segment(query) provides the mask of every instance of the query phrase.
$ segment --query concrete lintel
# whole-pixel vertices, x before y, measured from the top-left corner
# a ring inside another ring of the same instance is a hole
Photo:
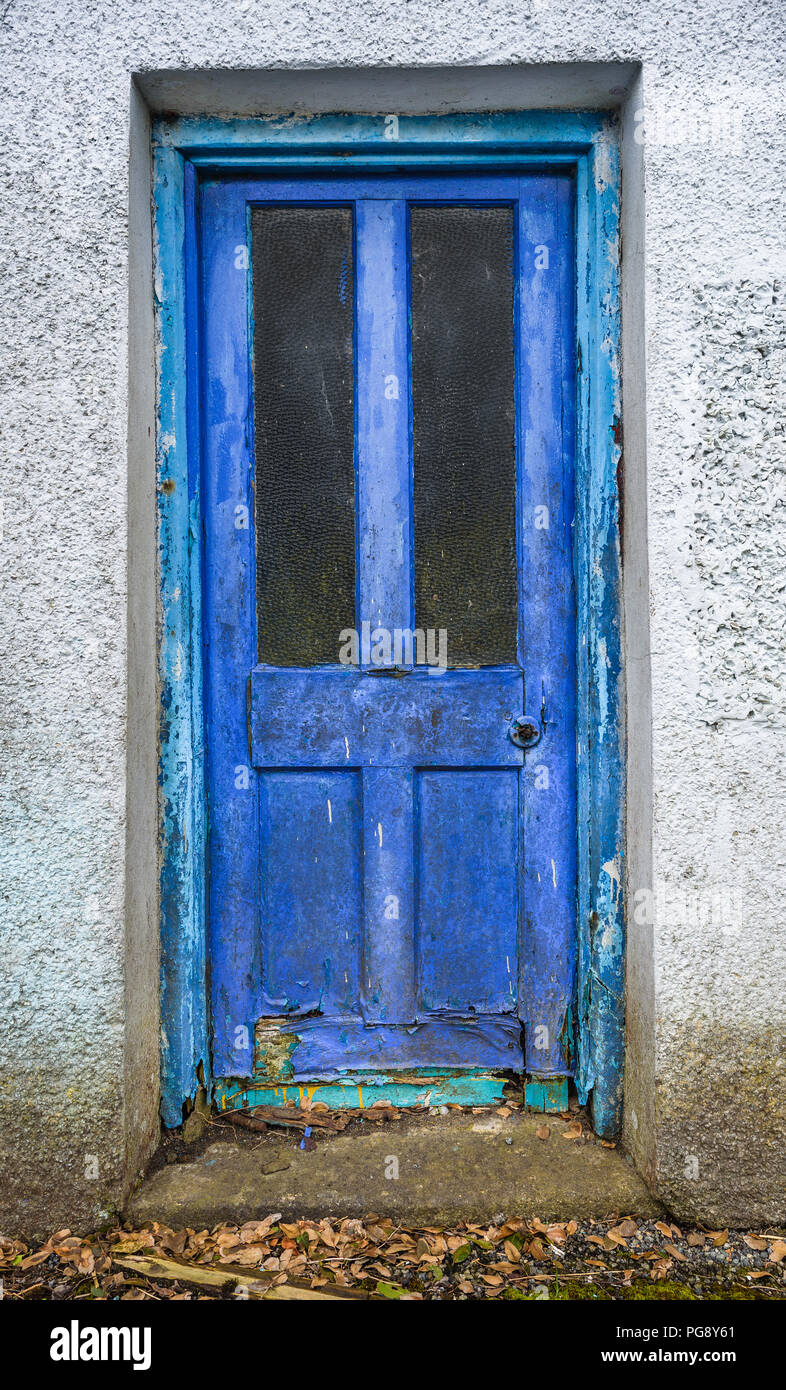
[[[136,82],[152,114],[253,116],[270,113],[351,111],[361,113],[392,111],[399,114],[427,112],[517,110],[611,110],[622,106],[637,76],[640,64],[632,62],[560,63],[476,66],[261,69],[166,70],[136,72]]]

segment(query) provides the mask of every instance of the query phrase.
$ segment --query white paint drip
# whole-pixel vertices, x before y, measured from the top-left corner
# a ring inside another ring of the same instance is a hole
[[[618,860],[616,859],[605,862],[601,868],[609,877],[612,883],[612,903],[616,905],[621,888],[620,866]]]

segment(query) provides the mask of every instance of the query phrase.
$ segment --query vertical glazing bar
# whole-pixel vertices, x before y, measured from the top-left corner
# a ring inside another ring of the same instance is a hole
[[[568,177],[522,179],[518,247],[520,364],[519,415],[521,509],[521,584],[523,623],[521,638],[527,712],[539,717],[543,731],[540,743],[528,754],[522,771],[524,820],[524,909],[521,936],[521,994],[526,1032],[526,1068],[538,1078],[573,1072],[573,1009],[576,951],[576,884],[575,602],[572,556],[574,500],[575,367],[574,356],[573,186]]]
[[[358,510],[360,665],[395,666],[394,633],[411,628],[411,510],[407,338],[407,279],[405,201],[401,200],[359,200],[356,205],[357,423]],[[386,649],[384,636],[373,637],[378,628],[389,634],[390,650]]]
[[[357,258],[357,419],[360,658],[361,666],[382,667],[396,665],[395,633],[411,629],[411,493],[410,470],[406,205],[402,199],[358,201],[356,218]],[[363,771],[364,861],[364,929],[363,1012],[366,1021],[410,1022],[414,1014],[413,788],[411,770],[376,768]],[[399,664],[407,664],[404,649],[399,650]]]

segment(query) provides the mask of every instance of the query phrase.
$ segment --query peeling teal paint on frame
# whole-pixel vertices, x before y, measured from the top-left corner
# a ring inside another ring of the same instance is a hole
[[[398,155],[440,155],[455,169],[466,156],[488,164],[506,153],[517,160],[545,155],[549,163],[588,153],[610,119],[602,112],[530,112],[416,114],[398,115],[394,129],[382,114],[329,114],[310,116],[306,113],[231,119],[197,116],[160,119],[154,124],[154,145],[178,150],[200,164],[227,166],[252,161],[257,168],[261,157],[269,166],[278,157],[315,167],[320,160],[345,168],[347,157],[382,158],[386,167],[398,168]]]
[[[619,155],[616,134],[606,126],[595,137],[591,157],[577,166],[577,335],[581,358],[578,431],[577,486],[579,528],[576,543],[579,626],[579,875],[578,1046],[576,1082],[581,1101],[590,1097],[593,1124],[598,1135],[618,1134],[622,1122],[625,1005],[624,996],[624,713],[621,695],[621,569],[618,482],[621,472],[620,418],[621,414],[619,281]]]
[[[615,119],[598,113],[530,113],[399,117],[397,142],[386,140],[384,116],[300,116],[234,120],[186,118],[155,123],[154,154],[159,397],[158,447],[161,590],[160,692],[161,696],[162,1110],[165,1125],[180,1123],[183,1101],[195,1092],[197,1066],[208,1068],[204,886],[205,882],[198,438],[195,395],[196,341],[187,335],[188,312],[190,231],[187,213],[197,170],[282,167],[429,168],[560,166],[575,168],[577,184],[577,340],[579,353],[575,555],[578,604],[578,794],[579,830],[578,972],[576,1081],[581,1099],[590,1098],[595,1129],[602,1135],[616,1134],[621,1124],[624,1027],[624,714],[621,695],[621,629],[618,470],[621,464],[619,342],[619,165]]]
[[[194,290],[186,244],[186,219],[193,186],[192,174],[177,150],[155,151],[155,291],[158,394],[156,469],[160,579],[159,644],[159,696],[160,700],[159,803],[161,921],[161,1063],[162,1119],[168,1127],[181,1123],[183,1102],[195,1095],[198,1067],[209,1070],[205,986],[203,723],[202,712],[199,496],[195,401],[191,400],[196,375],[186,367],[197,351],[187,329],[189,297]]]

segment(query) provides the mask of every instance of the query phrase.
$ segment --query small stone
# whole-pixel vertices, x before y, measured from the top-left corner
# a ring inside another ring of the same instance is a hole
[[[183,1126],[182,1135],[183,1142],[187,1144],[192,1144],[198,1141],[203,1135],[206,1128],[206,1120],[203,1114],[199,1110],[195,1109],[191,1111]]]

